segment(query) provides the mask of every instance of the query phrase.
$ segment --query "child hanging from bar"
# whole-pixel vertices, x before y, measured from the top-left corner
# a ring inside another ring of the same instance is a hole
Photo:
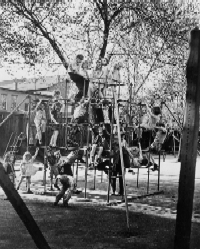
[[[42,100],[40,100],[36,108],[36,112],[35,116],[34,121],[36,128],[37,133],[35,138],[39,140],[39,143],[41,146],[42,142],[42,134],[45,132],[46,128],[46,124],[47,122],[46,117],[46,113],[44,104]]]
[[[150,146],[150,150],[151,149],[155,148],[157,151],[160,151],[165,140],[167,135],[167,130],[165,126],[164,122],[162,122],[162,120],[156,124],[155,130],[156,134],[153,142]]]
[[[33,166],[33,164],[37,156],[39,149],[37,146],[34,156],[31,155],[29,151],[25,152],[23,156],[23,159],[20,165],[20,168],[21,176],[20,180],[16,189],[19,190],[20,186],[24,179],[26,179],[26,183],[27,193],[31,194],[33,192],[30,189],[31,180],[31,176],[37,174],[35,173],[39,170],[37,168]]]
[[[162,114],[160,106],[155,106],[150,109],[148,106],[146,104],[148,116],[148,119],[144,120],[140,126],[141,127],[145,127],[154,130],[156,133],[153,143],[150,145],[150,149],[157,148],[155,149],[160,150],[162,145],[163,144],[167,134],[167,129],[166,131],[165,125],[162,120]],[[146,125],[145,123],[146,121]]]
[[[140,125],[141,128],[146,128],[156,132],[156,135],[154,139],[153,144],[152,142],[149,148],[146,149],[152,150],[154,148],[160,150],[163,143],[166,137],[167,133],[167,131],[163,122],[162,121],[162,115],[160,106],[155,106],[151,108],[146,104],[147,112],[147,114]],[[153,157],[150,154],[151,161],[153,162],[149,165],[153,165],[153,168],[150,169],[153,171],[154,171],[158,170],[158,166],[154,161]]]

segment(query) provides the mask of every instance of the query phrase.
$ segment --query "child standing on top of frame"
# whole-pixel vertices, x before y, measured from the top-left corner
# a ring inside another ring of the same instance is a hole
[[[39,144],[42,144],[42,133],[45,132],[46,128],[46,114],[42,100],[40,100],[36,108],[36,112],[35,116],[34,121],[36,128],[37,133],[35,138],[39,140]]]
[[[58,89],[57,91],[54,91],[52,102],[53,102],[50,112],[50,117],[53,124],[53,133],[51,137],[50,144],[50,146],[55,147],[57,146],[57,140],[59,133],[59,126],[60,118],[62,117],[62,113],[64,105],[64,100],[62,98],[61,93]]]

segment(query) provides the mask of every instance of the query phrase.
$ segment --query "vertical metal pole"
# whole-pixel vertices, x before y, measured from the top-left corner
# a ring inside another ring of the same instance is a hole
[[[76,172],[76,185],[78,182],[78,159],[77,159]]]
[[[137,180],[137,188],[139,188],[139,167],[138,167]]]
[[[74,162],[73,164],[73,178],[74,176]]]
[[[103,181],[103,171],[101,171],[101,184]]]
[[[65,127],[65,133],[64,142],[64,146],[67,147],[67,146],[68,140],[67,142],[68,138],[67,140],[68,136],[68,105],[67,90],[67,84],[68,84],[66,79],[65,95],[65,113],[66,117],[65,122],[66,122]]]
[[[159,192],[160,186],[160,170],[161,156],[161,146],[160,148],[161,144],[159,144],[159,151],[158,164],[158,187],[157,188]]]
[[[28,125],[27,140],[27,151],[29,151],[29,147],[30,133],[30,126],[31,112],[31,96],[29,96],[29,102],[28,117]]]
[[[90,120],[90,102],[89,100],[88,113],[88,117],[87,132],[87,138],[86,153],[86,159],[85,174],[85,192],[84,196],[86,200],[87,194],[87,177],[88,167],[88,163],[89,151],[88,153],[89,146],[90,130],[90,124],[89,126]]]
[[[128,205],[126,189],[125,173],[124,164],[123,155],[121,139],[120,129],[119,116],[117,100],[115,95],[116,95],[114,91],[114,87],[113,86],[114,97],[116,113],[116,119],[118,134],[118,138],[120,154],[121,166],[123,181],[124,188],[124,192],[125,204],[126,210],[127,226],[129,232],[130,230],[129,213],[128,206]]]
[[[147,185],[147,194],[149,194],[149,190],[150,176],[150,165],[148,165],[148,172]],[[150,152],[149,150],[148,159],[149,162],[147,163],[150,164],[150,158],[151,160]]]
[[[94,167],[94,189],[95,191],[96,183],[96,167]]]
[[[110,148],[109,161],[108,177],[108,181],[107,196],[107,203],[109,203],[110,192],[110,188],[111,172],[111,162],[112,146],[113,134],[113,130],[114,114],[114,98],[113,96],[112,102],[113,102],[111,106],[112,108],[111,126],[110,142],[110,146],[109,144]]]
[[[46,158],[47,150],[47,142],[48,134],[49,126],[47,122],[45,132],[45,138],[44,153],[44,172],[43,179],[44,193],[46,192],[47,178],[46,180],[47,165],[48,161],[47,163],[47,156]],[[49,115],[49,101],[47,105],[48,113]],[[48,116],[47,119],[48,121]]]
[[[176,149],[175,140],[174,135],[175,137],[174,131],[173,129],[173,145],[174,157],[176,157]]]
[[[85,79],[84,80],[84,84],[83,95],[84,99],[86,96],[85,90],[86,86]]]
[[[44,170],[43,181],[44,189],[44,193],[46,193],[46,176],[47,162],[46,153],[47,155],[46,150],[46,144],[44,147]],[[46,139],[45,140],[46,142]]]

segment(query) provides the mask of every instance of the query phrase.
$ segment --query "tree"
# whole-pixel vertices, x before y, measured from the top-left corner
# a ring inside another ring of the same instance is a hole
[[[85,54],[89,58],[90,62],[94,61],[99,57],[109,56],[111,64],[121,60],[125,66],[125,80],[134,85],[134,95],[138,93],[140,89],[147,80],[153,78],[150,76],[160,68],[165,71],[168,63],[173,64],[176,55],[178,61],[181,55],[177,54],[181,49],[188,50],[186,45],[188,31],[194,23],[189,14],[190,9],[180,7],[179,2],[165,1],[151,1],[147,3],[146,1],[125,1],[99,0],[90,1],[89,3],[84,1],[71,1],[69,2],[57,1],[22,1],[7,0],[7,5],[2,5],[2,17],[4,21],[5,30],[4,35],[5,40],[9,41],[10,47],[4,47],[4,51],[8,52],[11,47],[29,63],[40,62],[50,64],[55,64],[62,65],[67,69],[70,58],[75,54],[80,52]],[[5,26],[8,25],[9,29]]]

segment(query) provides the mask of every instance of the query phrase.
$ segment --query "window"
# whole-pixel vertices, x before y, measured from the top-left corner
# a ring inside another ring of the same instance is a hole
[[[1,109],[3,110],[7,110],[7,94],[1,94]]]
[[[18,96],[16,95],[12,95],[11,98],[11,110],[14,110],[16,108],[17,104],[17,100]]]

